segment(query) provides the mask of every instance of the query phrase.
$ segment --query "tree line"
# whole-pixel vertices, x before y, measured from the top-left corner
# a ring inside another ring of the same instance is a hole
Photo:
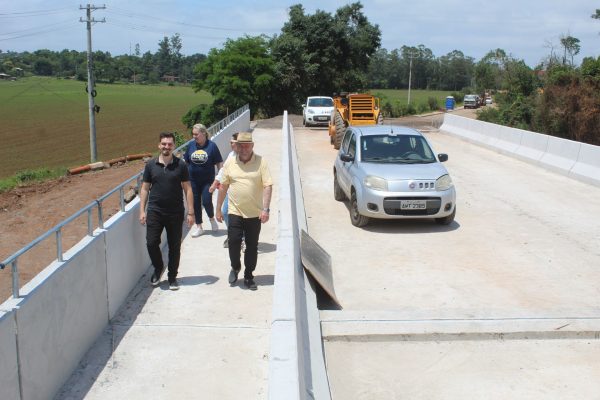
[[[145,83],[154,84],[165,80],[173,82],[190,83],[193,78],[193,71],[196,65],[207,58],[202,54],[194,54],[190,56],[181,55],[182,41],[180,35],[176,34],[170,37],[164,37],[158,44],[158,50],[154,53],[148,51],[142,54],[138,43],[133,54],[113,56],[108,52],[96,51],[92,53],[94,78],[97,82],[108,83]],[[80,52],[66,49],[59,52],[42,49],[32,52],[24,52],[0,51],[0,72],[15,76],[32,74],[42,76],[51,76],[77,79],[83,81],[87,80],[87,52]]]
[[[406,89],[410,73],[412,89],[446,90],[460,101],[465,93],[493,93],[498,106],[479,112],[479,119],[600,145],[600,58],[585,58],[580,66],[575,66],[573,60],[580,50],[579,39],[566,35],[561,36],[559,44],[546,43],[549,55],[533,68],[501,49],[490,50],[479,62],[458,50],[437,57],[423,44],[388,50],[381,48],[381,33],[378,25],[371,23],[362,12],[362,3],[356,2],[341,7],[332,14],[318,9],[314,14],[307,14],[301,4],[290,6],[288,21],[284,23],[280,34],[272,36],[245,36],[235,40],[227,40],[222,48],[210,50],[209,55],[197,54],[188,57],[181,54],[182,43],[179,34],[159,41],[157,52],[140,54],[138,45],[134,54],[113,57],[104,51],[94,53],[96,81],[156,83],[166,76],[177,76],[180,82],[191,82],[195,91],[206,90],[213,95],[213,104],[193,106],[182,120],[189,127],[198,122],[208,125],[224,117],[227,113],[248,103],[254,115],[265,117],[279,115],[284,111],[301,112],[301,105],[307,96],[385,88]],[[19,67],[30,73],[86,79],[86,54],[82,52],[40,50],[32,53],[0,53],[0,72],[7,72]],[[413,113],[415,109],[406,110],[384,101],[382,105],[388,116],[398,116],[398,110]],[[600,20],[600,10],[591,17]]]

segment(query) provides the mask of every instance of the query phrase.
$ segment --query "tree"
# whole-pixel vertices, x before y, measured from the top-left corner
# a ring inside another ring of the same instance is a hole
[[[166,74],[170,73],[171,67],[171,50],[169,38],[165,35],[162,40],[158,43],[159,49],[155,56],[157,68],[156,73],[161,77]]]
[[[292,109],[299,109],[301,103],[307,96],[316,94],[329,95],[334,92],[359,90],[366,86],[370,59],[380,46],[380,32],[378,26],[370,24],[362,12],[362,5],[358,2],[339,8],[334,15],[318,10],[312,15],[305,14],[302,4],[290,6],[289,19],[284,25],[281,34],[273,38],[270,44],[273,56],[276,61],[275,68],[276,90]]]
[[[578,54],[580,50],[580,40],[576,38],[569,35],[562,35],[560,38],[560,42],[564,49],[563,64],[566,64],[567,54],[571,57],[571,65],[574,64],[573,60],[574,56]]]
[[[171,61],[170,63],[171,71],[174,73],[180,69],[182,60],[182,56],[181,52],[182,46],[182,41],[180,36],[177,32],[176,34],[170,37],[169,44]]]
[[[275,63],[268,50],[267,41],[264,36],[252,37],[246,36],[236,40],[227,40],[223,48],[219,50],[214,48],[210,51],[206,61],[198,65],[195,70],[195,79],[192,87],[197,91],[204,89],[210,92],[214,99],[213,105],[216,116],[223,117],[228,111],[232,111],[248,103],[253,113],[271,115],[273,110],[270,101],[274,80],[273,75]]]
[[[474,66],[474,62],[472,57],[466,57],[460,50],[455,50],[440,58],[441,72],[445,77],[442,85],[443,89],[456,91],[469,86]]]
[[[33,70],[35,74],[45,76],[49,76],[53,75],[54,69],[54,68],[52,64],[48,59],[44,58],[40,58],[34,62]]]
[[[509,58],[504,50],[499,48],[490,51],[476,64],[474,72],[476,89],[479,91],[490,89],[498,89],[502,87],[507,61],[508,63]]]

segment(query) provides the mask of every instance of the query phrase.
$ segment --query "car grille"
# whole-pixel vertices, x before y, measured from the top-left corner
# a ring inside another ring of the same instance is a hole
[[[330,120],[330,116],[328,115],[316,115],[318,116],[313,116],[313,120],[319,122],[327,122]]]
[[[391,215],[403,215],[408,216],[433,215],[439,212],[441,205],[441,198],[437,197],[389,197],[383,199],[383,205],[385,213]],[[426,208],[418,210],[402,210],[399,203],[403,200],[426,200]]]

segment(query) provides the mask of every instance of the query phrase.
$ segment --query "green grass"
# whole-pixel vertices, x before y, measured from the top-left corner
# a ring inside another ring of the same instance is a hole
[[[437,99],[440,107],[444,107],[445,103],[445,98],[451,94],[449,91],[418,90],[411,89],[411,104],[418,104],[427,103],[429,97],[433,97]],[[406,89],[399,90],[393,89],[373,89],[369,91],[377,97],[378,93],[381,97],[385,97],[391,101],[395,102],[399,102],[406,105],[408,101],[408,90]]]
[[[66,174],[66,169],[62,168],[49,169],[47,168],[40,168],[42,169],[30,170],[23,170],[7,178],[0,179],[0,193],[6,191],[23,184],[57,178]]]
[[[3,144],[0,148],[0,178],[10,177],[20,171],[27,170],[66,168],[90,163],[90,141],[88,113],[88,101],[84,82],[52,78],[32,77],[13,81],[0,81],[0,138]],[[96,133],[98,160],[102,161],[130,154],[157,150],[158,133],[162,131],[184,131],[185,127],[181,122],[181,117],[194,105],[211,103],[211,96],[205,92],[196,93],[188,86],[98,84],[96,104],[100,106],[100,111],[96,116]]]

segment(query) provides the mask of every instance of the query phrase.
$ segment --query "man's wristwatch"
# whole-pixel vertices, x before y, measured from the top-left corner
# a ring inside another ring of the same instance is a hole
[[[262,211],[269,213],[270,212],[270,208],[263,208]]]

